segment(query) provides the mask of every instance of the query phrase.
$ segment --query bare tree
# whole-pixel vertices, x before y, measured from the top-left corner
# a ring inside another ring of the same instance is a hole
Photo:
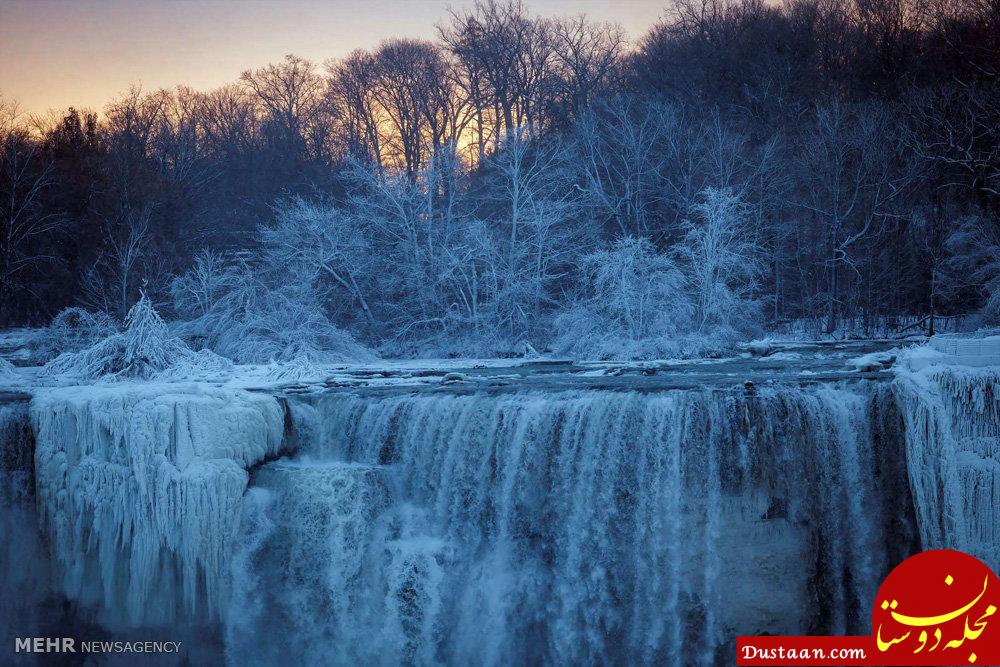
[[[83,277],[81,301],[86,307],[111,314],[123,319],[137,299],[141,287],[147,282],[146,264],[150,241],[149,227],[151,207],[147,206],[139,210],[127,209],[120,218],[105,221],[104,234],[107,250],[88,268]]]
[[[592,23],[582,16],[560,20],[553,23],[552,31],[554,46],[554,67],[557,73],[562,94],[566,99],[572,118],[576,117],[593,102],[598,93],[608,88],[618,69],[626,44],[625,34],[619,25],[608,23]]]
[[[365,50],[356,50],[340,61],[329,61],[326,66],[329,73],[328,99],[345,132],[344,142],[350,155],[361,158],[374,165],[381,171],[385,166],[383,156],[383,127],[387,121],[374,93],[378,78],[378,71],[374,55]]]
[[[479,143],[484,146],[488,134],[495,141],[504,135],[524,126],[532,135],[541,130],[545,122],[545,108],[554,91],[552,22],[529,15],[521,0],[488,0],[477,2],[470,12],[452,11],[450,24],[439,29],[442,40],[460,65],[467,82],[471,103],[479,108],[476,119],[481,137]]]
[[[582,114],[575,126],[575,145],[588,202],[600,220],[607,220],[620,235],[642,235],[648,233],[656,202],[661,195],[661,172],[668,155],[667,145],[678,123],[676,110],[666,103],[658,102],[648,104],[630,97],[618,97],[604,101]]]
[[[321,104],[324,98],[325,84],[312,62],[289,54],[282,62],[257,69],[244,71],[239,79],[254,94],[279,132],[286,149],[293,155],[303,155],[310,149],[318,149],[313,140],[314,126],[321,114]]]
[[[815,123],[803,137],[800,156],[804,172],[799,176],[803,188],[796,200],[796,205],[809,214],[814,223],[823,252],[827,281],[826,296],[826,330],[831,333],[836,329],[844,295],[841,279],[844,268],[859,275],[855,252],[861,242],[880,231],[881,225],[892,212],[890,206],[902,192],[907,176],[892,171],[896,160],[893,154],[898,141],[885,110],[875,106],[856,108],[835,101],[818,107],[815,116]]]
[[[5,303],[18,286],[30,290],[30,285],[18,279],[29,268],[54,259],[41,250],[44,246],[36,243],[40,238],[57,230],[64,222],[63,216],[46,208],[44,199],[47,192],[54,184],[52,165],[40,155],[39,147],[17,123],[18,112],[16,106],[0,97],[0,192],[0,302]]]

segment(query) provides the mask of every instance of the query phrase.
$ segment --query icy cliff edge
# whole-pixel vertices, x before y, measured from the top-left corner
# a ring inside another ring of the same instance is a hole
[[[894,388],[905,424],[907,466],[924,549],[953,548],[975,555],[996,570],[1000,567],[1000,365],[974,364],[965,366],[963,357],[919,348],[913,359],[904,358],[898,368]],[[1000,364],[1000,356],[993,361]]]
[[[216,619],[226,597],[227,564],[251,465],[279,453],[285,416],[275,398],[238,390],[192,385],[131,385],[50,389],[36,393],[29,410],[37,438],[35,457],[38,505],[63,591],[71,599],[101,608],[107,623],[133,626],[169,623],[181,619]]]

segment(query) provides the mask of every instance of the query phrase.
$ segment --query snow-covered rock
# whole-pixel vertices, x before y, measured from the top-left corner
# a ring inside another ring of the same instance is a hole
[[[17,379],[17,373],[16,368],[12,363],[1,357],[0,358],[0,387],[13,386]]]
[[[278,454],[282,441],[284,412],[274,397],[201,385],[125,385],[42,390],[36,394],[29,409],[37,437],[35,459],[39,508],[62,590],[71,600],[101,608],[104,621],[113,625],[134,626],[217,618],[226,598],[228,560],[251,465]]]
[[[890,367],[896,362],[898,350],[894,349],[892,350],[875,352],[867,354],[848,360],[847,365],[859,372],[875,372],[884,370]]]

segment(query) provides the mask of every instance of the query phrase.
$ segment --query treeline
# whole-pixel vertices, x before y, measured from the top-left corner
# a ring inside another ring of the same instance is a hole
[[[291,55],[216,91],[131,91],[97,114],[74,109],[54,118],[24,118],[9,99],[0,117],[0,323],[43,324],[69,305],[121,319],[143,290],[194,339],[212,348],[239,346],[231,331],[310,323],[292,349],[322,337],[322,327],[348,331],[363,344],[392,353],[504,353],[548,346],[603,356],[691,353],[795,322],[812,331],[875,330],[915,315],[1000,311],[1000,191],[1000,4],[993,0],[789,0],[781,7],[758,0],[680,0],[634,45],[616,25],[535,16],[518,2],[484,2],[443,19],[436,40],[395,40],[319,65]]]

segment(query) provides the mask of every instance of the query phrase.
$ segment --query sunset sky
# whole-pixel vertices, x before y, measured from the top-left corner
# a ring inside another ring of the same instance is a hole
[[[459,0],[132,0],[0,0],[0,95],[16,100],[24,113],[39,113],[73,106],[98,110],[137,82],[147,90],[185,84],[204,91],[237,79],[242,70],[279,60],[287,52],[318,61],[346,54],[355,48],[376,46],[383,38],[398,36],[434,38],[436,25],[447,19],[448,7],[462,8],[473,3]],[[666,0],[525,0],[535,13],[547,16],[585,13],[594,20],[617,21],[633,39],[639,36],[662,15]]]

